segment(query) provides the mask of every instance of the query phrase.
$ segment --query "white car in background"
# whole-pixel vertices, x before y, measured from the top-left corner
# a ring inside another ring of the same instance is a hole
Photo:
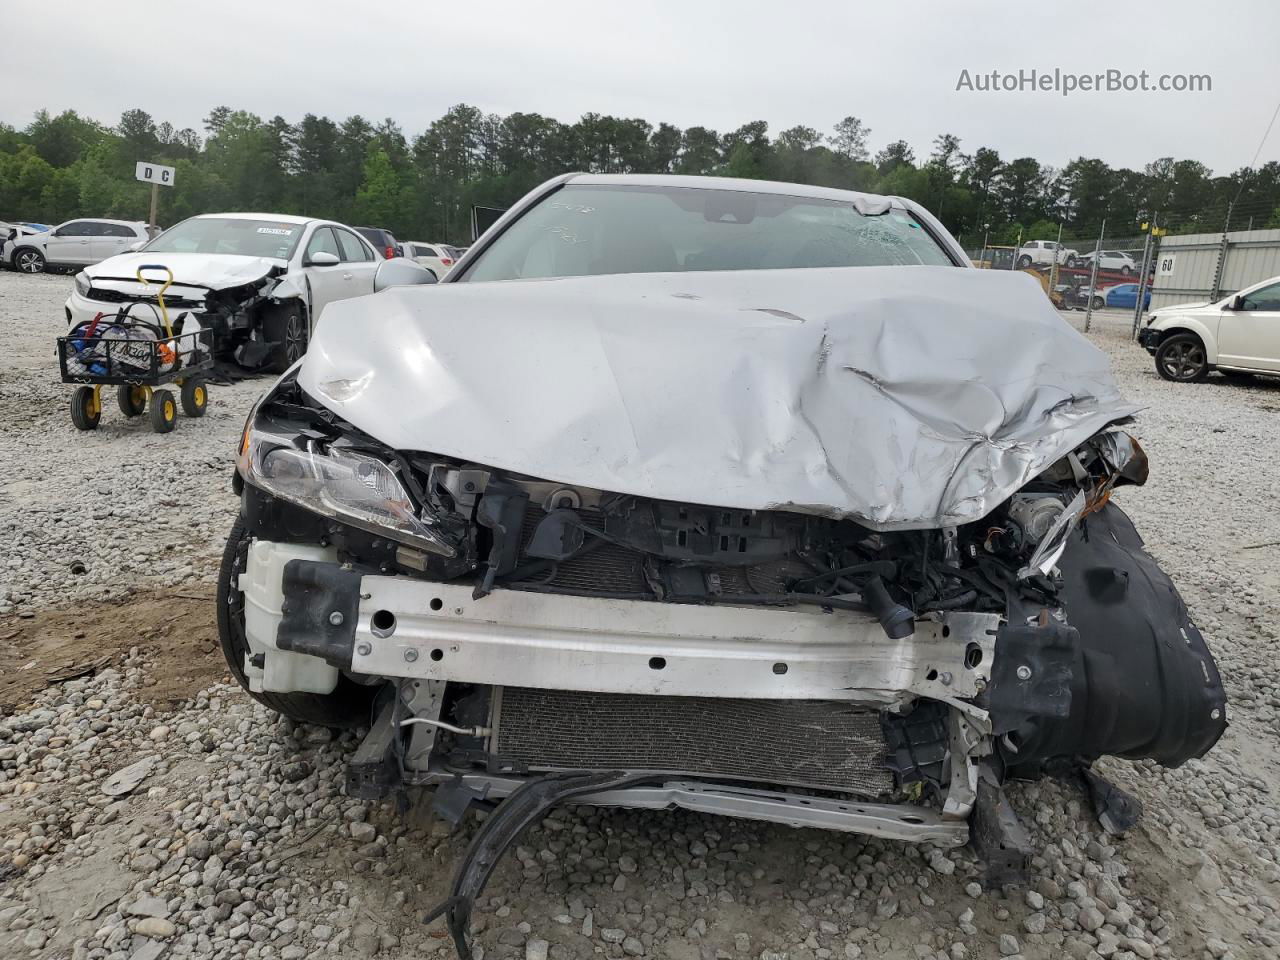
[[[1192,303],[1159,308],[1151,314],[1147,324],[1139,333],[1139,343],[1153,355],[1157,371],[1162,378],[1176,382],[1202,381],[1213,368],[1230,377],[1245,376],[1256,373],[1280,375],[1280,277],[1273,277],[1213,303]]]
[[[1019,270],[1032,266],[1050,266],[1056,261],[1061,266],[1076,267],[1080,259],[1077,251],[1062,246],[1055,241],[1045,240],[1025,242],[1020,249],[1016,264]]]
[[[188,314],[200,327],[213,329],[216,356],[250,369],[267,367],[281,372],[302,356],[322,310],[328,303],[375,292],[380,286],[434,282],[427,270],[402,260],[385,261],[365,238],[343,224],[294,216],[259,213],[230,213],[195,216],[174,226],[136,252],[113,257],[76,274],[74,290],[65,305],[69,325],[128,310],[129,317],[155,323],[158,313],[157,293],[168,269],[174,282],[165,294],[166,307],[175,330]],[[140,269],[151,284],[140,283],[137,276]]]
[[[1109,271],[1117,271],[1126,276],[1136,272],[1138,268],[1135,259],[1130,255],[1122,251],[1113,251],[1103,250],[1098,257],[1098,265],[1100,270]],[[1094,259],[1094,253],[1090,251],[1078,257],[1079,265],[1083,267],[1091,267]]]
[[[84,218],[65,222],[45,232],[17,236],[5,242],[0,256],[6,266],[21,272],[38,273],[48,268],[63,268],[93,264],[122,253],[149,239],[146,224],[140,221],[130,221]]]
[[[439,279],[443,278],[460,256],[457,248],[442,244],[436,244],[414,241],[404,243],[405,256],[415,261],[428,269]]]

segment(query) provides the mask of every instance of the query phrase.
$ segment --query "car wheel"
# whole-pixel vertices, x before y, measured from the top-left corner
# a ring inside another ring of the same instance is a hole
[[[1155,362],[1157,371],[1161,377],[1169,381],[1186,383],[1202,381],[1206,376],[1209,370],[1205,348],[1201,340],[1196,335],[1184,333],[1174,335],[1163,340],[1155,354]]]
[[[275,372],[283,373],[306,353],[307,345],[307,334],[306,325],[301,305],[295,301],[275,308],[265,317],[264,332],[267,340],[273,343],[271,367]]]
[[[221,562],[216,593],[217,622],[220,645],[231,674],[250,696],[272,710],[299,722],[331,727],[349,727],[368,720],[372,702],[378,688],[356,684],[345,676],[340,676],[337,687],[329,694],[253,692],[249,687],[244,665],[250,649],[245,633],[244,598],[237,585],[240,574],[245,571],[250,540],[242,518],[237,518],[228,538]]]
[[[1072,256],[1067,258],[1066,265],[1069,268],[1078,268],[1080,264],[1079,260],[1076,256]]]
[[[1121,275],[1127,276],[1131,275],[1133,271],[1131,267],[1126,264],[1121,266],[1120,271]]]
[[[13,255],[14,268],[21,272],[34,274],[43,272],[46,267],[46,260],[41,252],[32,248],[22,248]]]
[[[1031,257],[1028,255],[1021,255],[1017,261],[1017,267],[1020,269],[1025,269],[1031,265],[1032,261]]]
[[[1107,306],[1104,298],[1100,296],[1096,296],[1093,298],[1092,305],[1093,309],[1098,310],[1104,309]]]

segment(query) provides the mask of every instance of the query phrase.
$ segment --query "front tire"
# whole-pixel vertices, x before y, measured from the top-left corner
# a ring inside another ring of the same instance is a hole
[[[206,413],[208,400],[208,390],[203,380],[199,379],[191,379],[183,383],[181,391],[181,403],[183,414],[189,418],[203,417]]]
[[[176,425],[177,413],[177,406],[172,391],[165,389],[152,391],[152,402],[150,419],[153,431],[157,433],[164,433],[171,432]]]
[[[100,423],[101,409],[99,398],[97,393],[93,387],[81,386],[74,391],[70,405],[71,420],[77,429],[83,431],[89,431],[97,429]]]
[[[1078,268],[1080,265],[1080,260],[1076,257],[1072,256],[1067,258],[1066,265],[1069,268]]]
[[[1155,354],[1155,363],[1158,374],[1164,379],[1172,382],[1187,383],[1203,381],[1209,372],[1206,349],[1202,341],[1195,334],[1181,333],[1166,338],[1162,341]]]
[[[1031,265],[1032,261],[1031,257],[1028,255],[1023,255],[1018,258],[1017,263],[1018,269],[1025,269]]]
[[[301,305],[295,301],[273,308],[264,319],[263,331],[267,340],[273,344],[271,356],[271,369],[278,373],[283,373],[305,354],[307,347],[307,329],[305,317]]]
[[[33,274],[44,272],[46,268],[46,261],[44,256],[40,251],[33,248],[21,248],[13,256],[13,264],[16,271]]]
[[[1093,309],[1098,310],[1104,309],[1106,305],[1105,299],[1100,296],[1095,296],[1092,303]]]
[[[1121,275],[1128,276],[1133,273],[1133,269],[1126,264],[1121,266],[1120,271]]]
[[[244,664],[250,649],[245,630],[243,593],[238,589],[238,577],[246,570],[248,550],[251,540],[242,518],[237,517],[229,535],[220,566],[216,594],[217,622],[220,645],[231,674],[250,696],[270,709],[299,722],[323,726],[344,728],[368,721],[372,703],[378,687],[357,684],[341,674],[337,686],[331,694],[259,692],[250,690]]]
[[[117,403],[122,414],[129,419],[142,415],[146,409],[147,394],[144,387],[127,384],[120,384],[117,389]]]

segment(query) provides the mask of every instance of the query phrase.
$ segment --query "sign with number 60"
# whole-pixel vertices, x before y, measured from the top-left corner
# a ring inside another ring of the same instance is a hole
[[[137,162],[135,175],[137,180],[155,185],[172,187],[174,185],[175,167],[146,162]]]

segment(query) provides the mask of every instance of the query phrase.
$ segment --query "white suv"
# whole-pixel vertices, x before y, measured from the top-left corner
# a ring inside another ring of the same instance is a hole
[[[434,244],[417,241],[411,241],[404,244],[405,256],[414,260],[429,270],[439,279],[443,278],[460,256],[455,248],[442,244]]]
[[[1214,368],[1229,376],[1245,376],[1255,373],[1280,375],[1280,277],[1273,277],[1213,303],[1193,303],[1161,308],[1151,315],[1147,325],[1139,332],[1139,343],[1154,356],[1157,371],[1163,379],[1178,382],[1201,381]]]
[[[61,268],[94,264],[129,250],[149,239],[146,223],[103,219],[78,219],[63,223],[45,232],[15,237],[4,244],[1,257],[6,266],[22,272],[39,273],[48,268]]]
[[[1023,269],[1033,265],[1040,266],[1051,266],[1055,261],[1060,265],[1074,267],[1079,264],[1079,256],[1076,250],[1063,247],[1055,241],[1040,240],[1025,242],[1020,249],[1016,267]]]

